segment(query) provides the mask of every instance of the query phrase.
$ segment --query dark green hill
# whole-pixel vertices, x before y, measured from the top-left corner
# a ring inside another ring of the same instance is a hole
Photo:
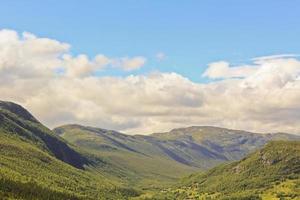
[[[87,159],[79,153],[77,152],[64,141],[55,134],[50,130],[37,121],[29,112],[20,106],[16,104],[10,102],[6,102],[0,101],[0,126],[2,131],[17,135],[37,146],[47,151],[58,159],[71,165],[78,168],[83,169],[83,165],[88,164],[88,159]]]
[[[212,169],[205,173],[193,175],[185,179],[179,187],[164,191],[162,196],[159,198],[174,199],[195,199],[199,198],[208,199],[300,199],[300,142],[274,141],[268,144],[261,150],[255,152],[240,161],[229,164],[222,165]]]
[[[0,199],[92,199],[124,199],[137,193],[133,190],[120,187],[116,183],[108,179],[105,175],[104,169],[100,168],[100,163],[97,159],[93,159],[77,151],[62,139],[41,124],[28,112],[20,106],[9,102],[0,102]],[[98,164],[98,170],[96,174],[87,169],[93,166],[89,164]],[[107,165],[111,166],[102,162],[103,168]]]

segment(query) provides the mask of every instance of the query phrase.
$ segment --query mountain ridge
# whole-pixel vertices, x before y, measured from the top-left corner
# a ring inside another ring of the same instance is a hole
[[[114,170],[114,173],[118,173],[117,167],[103,161],[100,156],[96,157],[81,150],[77,147],[69,143],[65,140],[40,123],[24,108],[14,103],[1,101],[0,104],[0,198],[9,199],[22,199],[26,200],[37,199],[85,199],[126,199],[130,196],[137,196],[137,191],[131,188],[126,188],[113,179],[118,176],[113,173],[109,177],[106,172]],[[93,171],[92,169],[97,165],[97,169]]]
[[[11,102],[0,102],[0,194],[15,198],[31,199],[35,196],[43,199],[53,195],[58,198],[71,199],[121,199],[139,195],[139,191],[158,191],[177,181],[182,177],[199,171],[203,173],[216,165],[221,164],[217,169],[221,169],[231,161],[240,162],[244,160],[236,161],[242,158],[247,154],[253,155],[259,149],[272,140],[300,140],[299,136],[285,133],[261,134],[238,130],[234,130],[217,127],[205,126],[195,126],[184,128],[174,129],[169,132],[146,135],[129,135],[110,130],[75,124],[60,126],[52,131],[43,125],[29,112],[24,108]],[[193,179],[201,177],[202,173]],[[237,167],[236,172],[241,170]],[[269,159],[264,162],[269,163]]]
[[[83,165],[87,164],[88,160],[83,156],[59,138],[54,134],[51,130],[44,126],[25,109],[19,105],[11,102],[0,101],[0,107],[1,125],[5,127],[5,129],[21,136],[30,140],[34,140],[36,141],[55,156],[57,158],[77,168],[83,169]]]
[[[125,168],[134,170],[139,177],[150,176],[154,179],[160,182],[166,181],[160,177],[169,176],[168,180],[172,182],[182,176],[188,175],[188,173],[193,173],[198,170],[203,171],[222,163],[239,160],[248,154],[262,147],[268,142],[274,139],[295,140],[300,140],[300,136],[289,134],[262,134],[243,131],[203,126],[195,126],[186,128],[176,129],[170,132],[147,135],[128,135],[116,131],[74,124],[57,127],[53,130],[70,143],[81,148],[94,153],[103,157],[110,162],[114,163]],[[160,168],[155,167],[152,163],[160,163]],[[163,170],[171,167],[168,166],[172,166],[173,170]],[[139,181],[134,182],[139,184]]]
[[[202,174],[197,173],[183,179],[179,185],[164,191],[158,197],[152,199],[227,199],[234,199],[238,200],[255,199],[296,199],[300,198],[300,192],[299,188],[300,180],[300,141],[270,141],[265,147],[250,154],[241,160],[231,163],[218,166]]]

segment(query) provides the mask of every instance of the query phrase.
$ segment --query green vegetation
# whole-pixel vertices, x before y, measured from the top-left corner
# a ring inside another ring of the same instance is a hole
[[[272,142],[260,151],[253,151],[272,139],[298,140],[299,136],[284,134],[269,134],[265,135],[213,127],[192,127],[173,130],[167,133],[159,133],[148,136],[137,135],[131,136],[113,131],[76,125],[68,125],[57,128],[53,131],[44,126],[22,107],[13,103],[0,101],[0,199],[23,199],[28,200],[51,199],[82,199],[86,200],[103,199],[233,199],[300,199],[300,142]],[[236,160],[249,152],[254,152],[240,161],[228,164],[229,161]],[[196,171],[181,182],[177,182],[180,178]],[[223,164],[208,171],[205,170],[219,163]],[[178,183],[173,187],[169,188],[173,183]]]
[[[262,147],[270,141],[287,140],[300,140],[300,136],[296,135],[289,134],[283,133],[275,133],[261,134],[255,133],[239,130],[235,130],[223,128],[207,126],[194,126],[192,127],[175,129],[169,132],[163,133],[156,133],[151,136],[158,138],[162,140],[175,141],[187,144],[191,144],[192,148],[187,150],[190,154],[195,155],[198,151],[203,152],[204,155],[211,155],[215,160],[226,161],[233,161],[241,159],[250,153]],[[197,162],[203,163],[203,159],[199,159],[199,158],[192,162],[199,163]],[[202,151],[198,148],[194,149],[198,145],[202,146]],[[183,149],[188,148],[183,145]],[[192,150],[197,150],[197,152],[193,152]],[[208,167],[210,168],[214,165],[210,165]]]
[[[270,142],[265,148],[250,155],[240,161],[216,167],[203,174],[199,174],[193,175],[185,179],[181,185],[176,187],[165,190],[152,198],[161,199],[246,199],[300,199],[300,142],[275,141],[277,142]]]
[[[242,131],[211,127],[194,127],[175,129],[167,133],[157,133],[149,136],[135,135],[127,135],[114,131],[77,125],[66,125],[53,129],[57,134],[72,144],[103,159],[114,166],[119,166],[118,170],[114,169],[113,171],[108,171],[107,175],[116,174],[116,170],[123,177],[118,181],[131,186],[137,186],[146,190],[164,187],[175,182],[180,178],[194,172],[204,171],[218,164],[235,160],[240,159],[245,155],[264,145],[268,141],[274,138],[278,139],[282,138],[287,139],[300,139],[300,137],[287,134],[269,134],[263,135]]]
[[[114,166],[118,166],[122,177],[119,181],[131,186],[136,186],[144,190],[160,188],[179,180],[183,175],[187,175],[192,172],[199,170],[198,168],[186,165],[183,164],[174,160],[164,153],[162,149],[156,146],[156,140],[149,141],[151,137],[143,136],[131,136],[112,131],[76,125],[68,125],[53,130],[69,142],[97,156],[101,156],[106,162],[110,163]],[[107,176],[115,174],[116,170],[107,172]],[[91,170],[97,170],[97,165],[96,167]]]
[[[66,143],[40,124],[24,110],[14,106],[13,104],[8,104],[1,102],[0,111],[0,197],[3,199],[125,199],[131,196],[136,196],[137,192],[132,189],[127,189],[119,186],[106,178],[99,172],[95,175],[87,170],[82,170],[82,166],[77,164],[84,160],[87,164],[96,162],[82,155],[73,149]],[[55,141],[57,149],[48,147],[48,141]],[[62,152],[61,156],[58,152]]]

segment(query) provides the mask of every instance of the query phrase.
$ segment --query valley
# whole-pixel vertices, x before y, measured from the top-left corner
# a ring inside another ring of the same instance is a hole
[[[189,199],[266,199],[282,195],[288,199],[295,199],[299,198],[300,141],[300,136],[284,133],[272,133],[262,134],[216,127],[204,126],[197,126],[175,129],[165,133],[154,133],[150,135],[127,135],[116,131],[74,124],[61,126],[51,130],[43,125],[24,108],[14,103],[0,101],[0,196],[6,199]]]

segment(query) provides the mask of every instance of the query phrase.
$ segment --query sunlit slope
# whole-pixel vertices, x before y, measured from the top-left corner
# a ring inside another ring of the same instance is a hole
[[[75,145],[87,151],[104,158],[109,162],[120,167],[124,172],[128,171],[126,177],[124,177],[130,184],[137,185],[141,185],[145,187],[155,187],[160,185],[163,183],[168,183],[173,182],[184,175],[188,175],[188,174],[199,170],[197,167],[186,165],[173,159],[163,151],[167,151],[164,146],[160,146],[159,142],[154,138],[142,136],[132,136],[123,134],[113,131],[96,128],[80,126],[78,125],[67,125],[55,129],[54,131],[66,140]]]
[[[191,150],[199,150],[192,147],[198,145],[199,145],[208,152],[212,152],[217,155],[222,156],[226,158],[226,160],[238,160],[242,158],[246,155],[263,146],[268,142],[274,140],[300,140],[300,136],[291,134],[281,133],[277,133],[261,134],[240,130],[235,130],[223,128],[207,126],[192,126],[194,127],[181,128],[175,129],[169,132],[152,134],[152,136],[163,140],[174,141],[180,142],[183,150],[189,152],[193,155],[197,153]],[[198,159],[195,159],[190,161],[197,163]]]
[[[193,127],[177,129],[167,133],[159,133],[148,136],[136,135],[127,135],[115,131],[77,125],[66,125],[53,129],[57,134],[69,142],[87,151],[103,157],[108,161],[128,172],[125,179],[135,184],[149,185],[158,185],[155,183],[172,182],[178,178],[194,172],[206,170],[218,164],[240,159],[245,155],[261,147],[275,137],[289,140],[300,139],[299,136],[284,134],[260,134],[214,127]]]
[[[0,198],[3,199],[97,199],[124,199],[137,193],[134,190],[122,188],[118,186],[104,176],[105,173],[99,170],[97,174],[93,174],[83,168],[89,168],[89,165],[97,164],[100,166],[101,160],[87,157],[80,153],[41,124],[24,109],[16,104],[5,102],[0,102]]]
[[[157,199],[175,199],[186,199],[190,198],[195,199],[200,198],[209,199],[281,199],[300,199],[300,142],[277,141],[275,142],[270,142],[265,148],[250,155],[240,161],[229,164],[222,165],[214,168],[205,173],[192,175],[184,180],[182,184],[176,188],[172,188],[161,192],[161,196],[157,194]]]

